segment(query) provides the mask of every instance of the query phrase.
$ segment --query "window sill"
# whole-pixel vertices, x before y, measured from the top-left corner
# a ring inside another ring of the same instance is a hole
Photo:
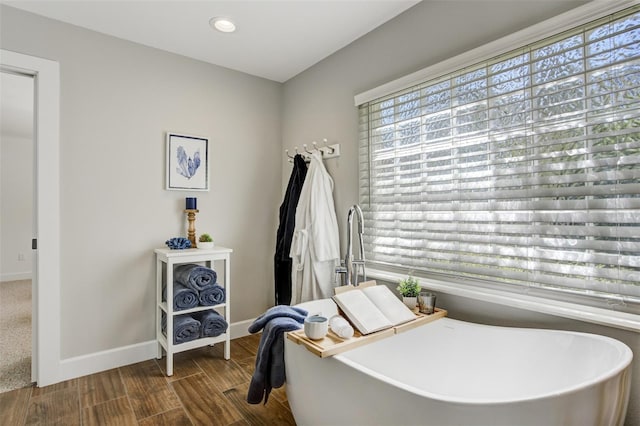
[[[640,332],[640,316],[629,313],[542,298],[523,294],[517,294],[490,289],[476,287],[451,281],[437,280],[417,277],[421,286],[431,290],[449,294],[521,309],[578,320],[636,332]],[[397,273],[367,268],[367,277],[393,282],[406,278],[406,274]]]

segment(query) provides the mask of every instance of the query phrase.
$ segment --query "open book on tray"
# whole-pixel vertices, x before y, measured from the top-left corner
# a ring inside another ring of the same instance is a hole
[[[337,287],[333,299],[338,306],[360,333],[364,335],[396,326],[416,319],[416,315],[384,285],[377,286],[375,281],[362,283],[356,287]]]

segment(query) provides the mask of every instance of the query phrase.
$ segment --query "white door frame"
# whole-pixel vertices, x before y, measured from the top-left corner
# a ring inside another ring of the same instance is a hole
[[[32,360],[34,377],[38,386],[45,386],[60,381],[61,342],[60,327],[61,306],[60,301],[60,223],[59,170],[59,103],[60,95],[59,66],[58,62],[0,49],[0,70],[34,76],[34,124],[35,180],[36,204],[34,208],[35,222],[34,237],[38,239],[34,260],[35,269],[33,274],[34,286],[32,318],[32,327],[35,338],[36,345],[32,350]]]

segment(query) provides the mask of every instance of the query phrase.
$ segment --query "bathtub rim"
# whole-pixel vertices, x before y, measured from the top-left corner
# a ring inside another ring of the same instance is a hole
[[[425,398],[448,403],[472,405],[500,405],[535,401],[550,398],[555,398],[574,393],[605,382],[622,373],[625,369],[629,369],[633,360],[633,351],[624,343],[611,337],[590,333],[551,329],[497,326],[470,322],[449,318],[442,318],[441,320],[484,327],[499,328],[514,331],[541,332],[559,334],[580,335],[597,340],[604,341],[618,349],[621,354],[621,362],[615,367],[589,380],[581,382],[573,386],[565,387],[555,391],[528,397],[494,399],[468,398],[457,396],[450,396],[433,393],[399,381],[377,372],[359,363],[348,358],[349,351],[332,356],[338,361],[362,373],[400,389]],[[417,330],[431,324],[424,324],[413,330]],[[391,336],[384,340],[395,338]]]

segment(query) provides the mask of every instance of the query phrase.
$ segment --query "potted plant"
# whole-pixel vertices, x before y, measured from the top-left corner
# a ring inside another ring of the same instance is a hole
[[[201,234],[198,241],[197,248],[204,249],[210,249],[214,247],[214,242],[212,238],[209,234],[205,233]]]
[[[421,288],[417,280],[409,274],[408,278],[401,280],[398,285],[397,289],[403,297],[403,301],[407,307],[411,309],[415,309],[417,304],[417,296],[419,295]]]

